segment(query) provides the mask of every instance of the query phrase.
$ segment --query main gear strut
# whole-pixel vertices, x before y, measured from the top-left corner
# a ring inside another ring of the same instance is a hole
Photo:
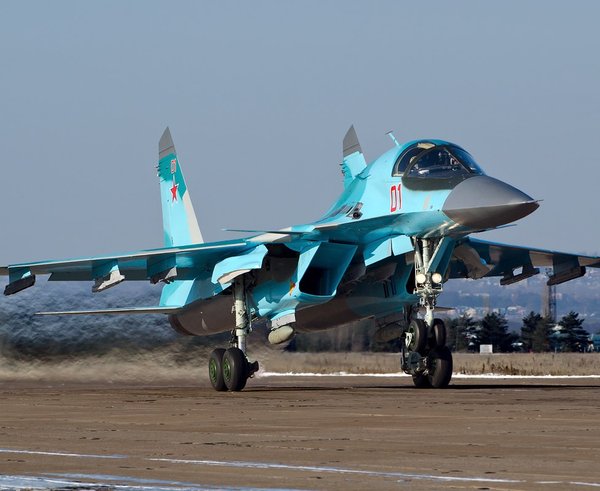
[[[226,350],[222,348],[216,349],[212,352],[209,361],[209,375],[213,388],[218,391],[240,391],[245,387],[247,380],[260,368],[257,361],[250,363],[246,354],[246,342],[248,334],[253,330],[248,312],[246,287],[243,275],[235,279],[233,286],[233,292],[234,300],[233,311],[235,315],[235,328],[232,332],[232,337],[230,343],[230,348]]]

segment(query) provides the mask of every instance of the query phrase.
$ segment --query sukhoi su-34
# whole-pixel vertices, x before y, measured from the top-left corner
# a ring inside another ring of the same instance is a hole
[[[452,355],[446,344],[446,327],[436,315],[436,301],[448,278],[500,277],[501,285],[514,283],[540,273],[540,267],[551,268],[548,284],[559,284],[584,275],[587,267],[599,267],[600,258],[494,243],[469,237],[474,233],[500,228],[532,213],[540,203],[511,185],[486,175],[472,156],[460,146],[443,140],[426,139],[397,144],[367,165],[353,126],[343,139],[343,192],[320,220],[279,230],[248,231],[249,238],[209,243],[204,243],[169,129],[165,130],[159,142],[158,174],[163,215],[164,247],[125,254],[15,264],[0,268],[0,273],[10,277],[4,293],[9,296],[34,285],[36,275],[49,275],[49,281],[91,281],[93,292],[100,292],[127,280],[141,280],[163,285],[159,305],[87,311],[47,312],[43,314],[119,314],[154,313],[167,315],[171,326],[179,332],[197,336],[231,331],[231,346],[214,349],[208,363],[209,378],[215,390],[241,391],[258,368],[258,363],[247,358],[246,339],[258,322],[267,326],[271,344],[285,343],[298,333],[350,325],[366,318],[373,318],[387,335],[401,339],[400,365],[418,387],[444,388],[452,377]]]

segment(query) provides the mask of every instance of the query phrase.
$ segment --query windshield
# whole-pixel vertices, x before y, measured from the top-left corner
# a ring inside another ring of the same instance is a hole
[[[442,179],[464,176],[465,177],[470,174],[483,174],[481,169],[470,154],[460,148],[453,145],[442,145],[434,147],[422,152],[411,162],[406,175],[409,177],[428,177]]]
[[[454,145],[448,147],[450,152],[456,157],[474,173],[477,174],[484,174],[483,171],[470,154],[461,148]]]

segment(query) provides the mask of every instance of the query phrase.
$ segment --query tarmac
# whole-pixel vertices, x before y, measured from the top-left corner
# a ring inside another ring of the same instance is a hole
[[[211,489],[420,490],[443,489],[494,490],[581,489],[600,488],[600,378],[504,379],[455,378],[447,390],[415,389],[409,377],[331,376],[261,376],[250,381],[241,393],[216,393],[202,380],[197,387],[179,383],[148,385],[62,383],[0,380],[0,489],[77,489],[162,490]]]

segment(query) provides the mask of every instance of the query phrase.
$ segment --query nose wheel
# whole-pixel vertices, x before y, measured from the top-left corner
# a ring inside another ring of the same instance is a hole
[[[422,353],[426,347],[428,339],[428,330],[425,321],[416,318],[411,320],[405,333],[405,345],[408,351]]]
[[[404,342],[401,357],[403,370],[412,376],[415,387],[420,388],[443,388],[449,385],[451,379],[453,367],[452,355],[446,344],[446,329],[443,320],[435,318],[431,328],[422,319],[412,319],[404,335]]]
[[[448,386],[452,376],[453,364],[452,355],[449,348],[445,346],[436,348],[427,356],[427,374],[430,385],[434,388],[443,388]]]

